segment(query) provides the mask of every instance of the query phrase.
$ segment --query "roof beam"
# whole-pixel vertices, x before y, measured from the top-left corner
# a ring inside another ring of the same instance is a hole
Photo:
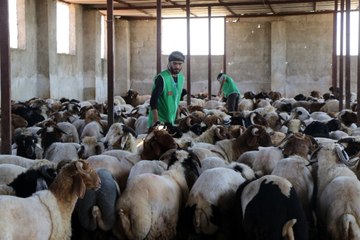
[[[164,0],[167,2],[171,4],[176,8],[180,8],[181,9],[185,12],[187,11],[186,8],[186,6],[182,5],[179,4],[171,0]],[[195,16],[193,17],[197,17],[198,16],[190,11],[190,13],[189,11],[190,15]]]
[[[133,9],[137,10],[142,13],[143,13],[148,16],[153,17],[152,14],[148,13],[148,12],[141,8],[139,8],[131,4],[124,2],[126,1],[121,0],[117,0],[115,1],[121,4],[125,4],[124,5],[128,6],[129,10],[130,8]],[[115,11],[115,8],[114,9]]]
[[[227,10],[228,11],[232,14],[235,15],[236,13],[235,12],[231,10],[229,6],[225,6],[225,7]],[[219,0],[217,1],[221,4],[225,3],[221,0]]]
[[[273,14],[277,14],[276,13],[272,7],[270,2],[267,0],[265,0],[264,3],[266,3],[266,4],[269,8]]]
[[[256,2],[252,1],[244,2],[225,2],[219,1],[216,3],[190,3],[190,7],[193,8],[198,7],[202,7],[206,8],[210,6],[210,7],[214,7],[245,6],[250,6],[263,5],[263,2]],[[114,10],[127,10],[148,9],[156,9],[156,5],[147,5],[139,6],[131,5],[124,3],[128,6],[126,7],[114,7]],[[302,0],[300,3],[298,0],[286,1],[276,0],[278,1],[271,1],[271,5],[285,5],[303,3],[314,3],[314,0]],[[186,9],[186,5],[176,3],[176,5],[164,5],[163,4],[162,9],[171,8],[177,8]],[[90,7],[100,10],[105,10],[106,6],[105,6],[101,4],[95,4]],[[315,0],[315,2],[328,2],[333,4],[333,0]],[[118,0],[119,4],[124,2],[122,0]],[[170,1],[174,4],[175,2]]]

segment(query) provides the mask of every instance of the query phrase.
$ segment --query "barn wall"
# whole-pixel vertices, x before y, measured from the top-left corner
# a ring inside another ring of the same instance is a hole
[[[326,93],[331,83],[332,23],[332,14],[309,16],[228,19],[226,26],[227,44],[226,54],[227,60],[226,65],[227,73],[233,77],[242,92],[249,91],[262,91],[277,90],[290,97],[298,93],[308,94],[313,88]],[[82,100],[93,99],[103,101],[107,99],[107,60],[100,57],[100,46],[101,40],[100,25],[101,14],[96,11],[83,8],[75,4],[76,51],[72,54],[56,54],[56,1],[42,0],[26,0],[26,45],[24,49],[11,49],[11,70],[12,86],[11,95],[13,100],[26,100],[33,97],[54,98],[68,97]],[[114,95],[123,95],[130,87],[144,94],[150,94],[152,80],[156,73],[156,20],[142,20],[130,21],[119,18],[114,21],[114,58],[115,66]],[[191,56],[191,93],[207,92],[208,80],[208,56]],[[212,93],[216,93],[219,86],[215,80],[217,73],[223,69],[223,56],[212,56]],[[356,57],[352,57],[351,69],[352,91],[356,90],[357,62]],[[162,68],[166,67],[168,56],[162,56]],[[186,62],[183,67],[183,74],[187,76]]]

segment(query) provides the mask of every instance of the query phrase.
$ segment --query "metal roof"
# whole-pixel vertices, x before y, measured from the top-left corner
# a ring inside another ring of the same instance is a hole
[[[323,0],[262,0],[209,0],[205,1],[201,0],[192,0],[190,3],[190,17],[207,17],[210,8],[211,17],[246,17],[269,16],[299,15],[304,14],[313,14],[330,13],[335,10],[335,1]],[[157,6],[157,0],[113,0],[114,10],[114,16],[126,18],[156,18]],[[161,0],[161,12],[162,18],[167,18],[186,17],[186,0]],[[63,0],[63,2],[80,4],[86,7],[99,10],[106,15],[107,4],[107,0]],[[358,10],[359,6],[359,1],[350,0],[351,10]],[[340,6],[341,1],[339,0],[338,10]]]

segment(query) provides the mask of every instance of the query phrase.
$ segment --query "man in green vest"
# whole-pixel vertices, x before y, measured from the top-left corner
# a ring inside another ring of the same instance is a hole
[[[152,88],[152,92],[150,100],[150,105],[151,111],[148,117],[148,127],[153,126],[157,122],[167,122],[173,125],[175,121],[182,91],[184,82],[184,76],[181,72],[183,64],[185,60],[185,56],[179,51],[174,51],[169,55],[167,69],[158,74],[154,79]]]
[[[217,77],[217,79],[220,83],[220,88],[218,94],[218,96],[223,95],[226,99],[227,108],[229,113],[236,111],[238,106],[240,96],[240,92],[237,87],[236,83],[234,81],[231,77],[224,73],[219,73]]]

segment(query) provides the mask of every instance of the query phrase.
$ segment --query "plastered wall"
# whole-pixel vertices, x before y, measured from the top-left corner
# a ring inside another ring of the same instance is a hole
[[[312,89],[325,93],[331,85],[332,39],[332,14],[321,14],[310,16],[228,19],[226,26],[226,72],[234,78],[242,93],[246,91],[278,91],[289,97],[302,93],[308,95]],[[11,95],[13,100],[26,100],[33,97],[54,98],[68,97],[83,100],[94,99],[101,101],[107,100],[107,61],[100,56],[101,35],[100,31],[101,13],[75,5],[75,53],[69,54],[56,54],[56,1],[42,0],[26,0],[26,45],[24,49],[11,49]],[[120,18],[114,20],[114,95],[123,95],[130,87],[144,94],[150,94],[152,80],[156,73],[156,20],[144,20],[128,21]],[[208,56],[191,56],[190,71],[191,93],[208,92]],[[223,56],[212,56],[211,64],[212,93],[216,93],[219,86],[215,80],[217,73],[223,70]],[[352,82],[352,90],[356,90],[356,57],[353,57],[351,70]],[[162,68],[167,66],[167,56],[162,56]],[[184,63],[183,73],[187,76],[187,64]]]

